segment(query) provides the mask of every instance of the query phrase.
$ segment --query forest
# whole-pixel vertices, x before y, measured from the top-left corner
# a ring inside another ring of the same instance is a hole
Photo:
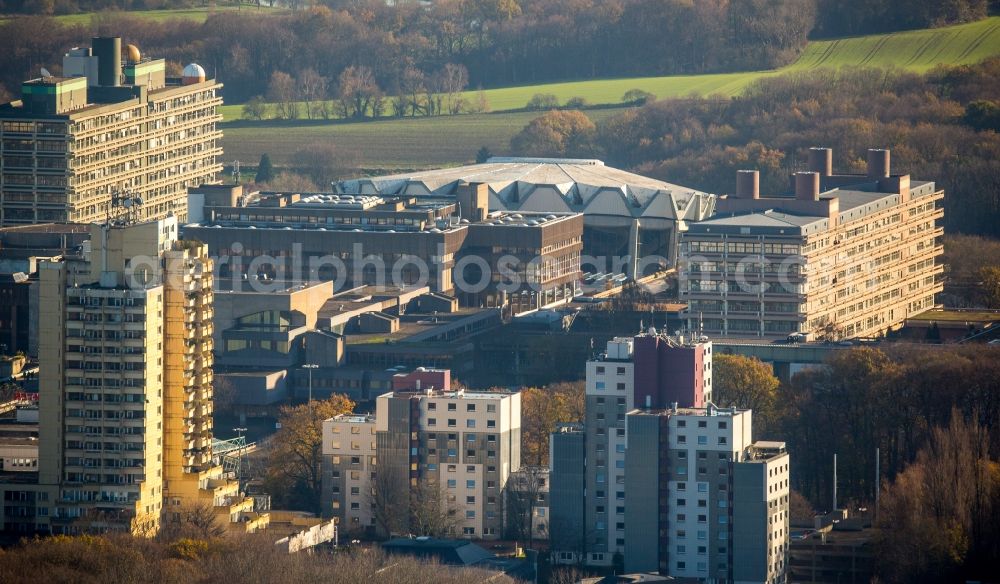
[[[1000,236],[1000,117],[996,100],[1000,92],[1000,59],[992,59],[976,65],[937,69],[924,76],[895,70],[861,69],[824,70],[763,79],[735,99],[696,98],[656,102],[624,112],[596,125],[577,111],[553,111],[531,122],[510,142],[514,154],[529,155],[598,157],[615,166],[712,193],[732,193],[737,169],[760,169],[762,192],[779,193],[787,190],[789,173],[804,169],[807,148],[815,146],[831,147],[834,152],[834,168],[839,171],[863,173],[866,148],[891,148],[893,173],[910,173],[915,180],[933,180],[946,191],[944,227],[948,233]]]
[[[149,54],[168,58],[174,65],[196,61],[225,84],[227,103],[241,103],[265,92],[274,73],[321,78],[334,93],[341,74],[350,67],[368,69],[382,92],[391,95],[405,94],[408,77],[434,77],[447,63],[467,69],[470,89],[558,80],[769,69],[791,62],[802,50],[811,31],[839,35],[945,25],[986,17],[988,0],[910,0],[906,2],[847,0],[555,0],[438,0],[433,3],[329,0],[312,4],[293,2],[299,9],[286,14],[254,15],[252,10],[211,14],[203,24],[179,20],[155,22],[121,12],[98,12],[90,26],[67,25],[43,16],[85,10],[174,7],[185,3],[153,1],[7,0],[0,3],[0,12],[37,15],[6,20],[0,29],[0,81],[9,95],[43,66],[58,74],[62,53],[71,46],[85,44],[92,34],[122,34]],[[857,19],[845,20],[845,14],[858,14]]]
[[[873,510],[879,490],[882,499],[876,522],[881,529],[876,540],[875,570],[881,581],[907,583],[975,580],[994,573],[1000,554],[1000,368],[992,348],[979,346],[925,347],[889,344],[878,348],[862,347],[836,353],[824,366],[799,373],[787,384],[778,383],[769,364],[739,355],[716,354],[712,362],[716,403],[753,409],[753,439],[785,440],[792,459],[792,488],[806,497],[816,511],[824,512],[832,507],[833,459],[838,456],[838,507]],[[876,480],[876,453],[881,464]]]

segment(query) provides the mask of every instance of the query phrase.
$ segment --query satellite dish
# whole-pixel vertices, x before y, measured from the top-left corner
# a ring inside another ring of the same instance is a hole
[[[135,197],[134,199],[134,203],[137,205],[142,205],[143,201],[142,201],[141,197]]]
[[[132,204],[132,199],[125,199],[123,204],[125,208],[131,208]]]
[[[46,68],[42,67],[41,70],[41,75],[43,78],[48,77],[52,77],[52,75]]]

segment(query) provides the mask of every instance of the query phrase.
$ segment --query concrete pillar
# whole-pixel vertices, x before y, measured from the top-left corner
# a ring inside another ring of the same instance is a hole
[[[638,219],[633,219],[630,231],[628,247],[629,256],[628,273],[627,275],[635,280],[638,276],[637,272],[639,259],[639,237],[640,223]]]

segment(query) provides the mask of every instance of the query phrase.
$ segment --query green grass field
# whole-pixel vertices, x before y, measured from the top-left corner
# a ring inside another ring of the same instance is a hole
[[[538,114],[534,112],[518,112],[384,120],[361,123],[280,122],[252,123],[241,122],[223,126],[224,137],[222,141],[226,164],[239,159],[243,164],[256,165],[262,153],[268,153],[275,165],[289,165],[296,151],[311,142],[330,140],[342,151],[355,153],[361,168],[406,169],[448,165],[474,160],[477,152],[484,145],[497,155],[506,154],[511,137]],[[621,109],[588,110],[587,115],[597,121],[618,113]]]
[[[178,9],[150,10],[144,10],[121,12],[112,11],[100,12],[90,12],[56,16],[55,19],[65,24],[78,24],[87,25],[96,17],[104,15],[121,14],[156,21],[164,21],[174,19],[181,19],[195,21],[199,23],[204,22],[210,14],[222,12],[240,12],[250,14],[276,14],[287,13],[288,9],[276,8],[243,6],[239,7],[228,5],[210,7],[197,7]],[[0,16],[0,22],[13,16]]]
[[[720,95],[731,96],[739,94],[748,84],[761,77],[825,67],[863,66],[880,67],[898,67],[922,73],[940,64],[951,65],[975,63],[989,56],[1000,54],[1000,17],[992,17],[981,21],[949,27],[879,35],[810,42],[797,62],[778,70],[716,74],[612,79],[543,84],[485,90],[484,94],[495,112],[523,108],[533,95],[539,93],[554,94],[562,103],[573,97],[583,97],[591,104],[618,104],[626,90],[637,88],[650,92],[661,98]],[[225,120],[241,119],[241,106],[234,105],[221,108]],[[472,103],[477,103],[478,93],[472,90],[464,95]]]
[[[289,165],[294,152],[306,143],[331,139],[339,148],[356,153],[361,167],[371,169],[407,169],[454,164],[474,159],[476,151],[484,145],[497,154],[506,153],[510,140],[537,112],[503,112],[520,108],[536,93],[553,93],[562,103],[572,97],[584,97],[591,104],[618,104],[624,91],[638,87],[662,98],[717,95],[734,96],[760,77],[824,67],[862,66],[899,67],[921,72],[940,64],[950,65],[972,63],[1000,53],[1000,16],[978,22],[946,28],[812,42],[795,63],[779,70],[690,76],[655,77],[586,81],[495,89],[484,91],[494,113],[408,119],[389,119],[366,123],[281,122],[277,121],[224,123],[226,163],[235,159],[254,165],[262,152],[268,152],[277,165]],[[240,120],[242,105],[221,107],[224,120]],[[587,110],[587,114],[596,121],[620,112],[620,108]],[[474,104],[477,100],[476,92],[469,92],[466,97]]]

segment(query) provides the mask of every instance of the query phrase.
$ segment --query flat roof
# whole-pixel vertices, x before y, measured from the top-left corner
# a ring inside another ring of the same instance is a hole
[[[368,414],[361,415],[357,414],[342,414],[328,419],[325,421],[332,422],[350,423],[354,424],[375,423],[375,416]]]
[[[689,223],[688,234],[709,234],[712,228],[721,228],[723,232],[733,234],[733,229],[750,228],[759,233],[770,233],[776,235],[805,235],[826,231],[829,227],[829,218],[824,216],[789,213],[782,209],[782,202],[796,200],[793,196],[784,195],[759,199],[761,210],[745,211],[728,214],[719,214],[706,220]],[[825,190],[820,195],[819,200],[838,199],[838,219],[840,223],[850,222],[899,204],[900,198],[899,193],[877,191],[877,183],[866,183],[867,177],[858,175],[858,184]],[[935,193],[936,185],[931,181],[910,181],[910,198],[918,198]],[[839,179],[850,178],[849,175],[835,175]],[[772,209],[766,209],[766,205],[773,205]]]

